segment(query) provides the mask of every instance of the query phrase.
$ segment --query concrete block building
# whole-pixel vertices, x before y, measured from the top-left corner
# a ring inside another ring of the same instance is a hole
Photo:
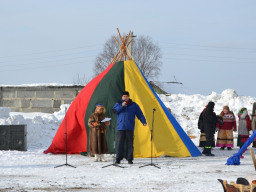
[[[0,86],[0,107],[9,107],[11,110],[11,112],[35,112],[52,113],[60,110],[60,105],[65,104],[70,104],[84,87],[83,85],[22,85],[18,86]]]

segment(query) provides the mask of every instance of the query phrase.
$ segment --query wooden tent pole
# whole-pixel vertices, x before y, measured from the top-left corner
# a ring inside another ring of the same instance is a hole
[[[129,60],[134,60],[131,53],[128,49],[128,47],[131,43],[132,41],[132,37],[130,40],[131,35],[130,32],[124,37],[122,37],[118,28],[117,27],[118,34],[120,38],[121,42],[121,45],[120,43],[117,39],[116,37],[113,37],[119,46],[120,47],[118,51],[112,60],[111,63],[113,63],[119,60],[119,61],[123,60],[123,61],[128,59]]]
[[[118,33],[122,43],[123,43],[123,39],[120,33],[118,27],[117,29]]]
[[[115,37],[114,38],[116,42],[117,42],[121,49],[121,45]]]
[[[114,57],[111,62],[112,64],[114,61],[117,62],[115,60],[119,54],[120,50],[121,52],[121,47],[120,47],[117,53]]]

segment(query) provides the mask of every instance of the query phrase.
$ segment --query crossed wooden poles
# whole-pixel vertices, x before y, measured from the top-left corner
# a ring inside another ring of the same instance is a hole
[[[128,34],[124,37],[122,37],[120,33],[118,27],[117,30],[121,41],[121,45],[118,40],[114,37],[115,41],[118,43],[119,47],[120,47],[118,51],[112,60],[111,63],[115,63],[116,61],[133,60],[134,60],[132,56],[130,51],[128,50],[128,46],[130,45],[132,41],[132,37],[131,33]]]

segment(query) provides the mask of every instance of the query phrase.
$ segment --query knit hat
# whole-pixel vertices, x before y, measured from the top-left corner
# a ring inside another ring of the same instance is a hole
[[[129,96],[129,92],[128,91],[124,91],[122,95],[122,96],[125,95]]]

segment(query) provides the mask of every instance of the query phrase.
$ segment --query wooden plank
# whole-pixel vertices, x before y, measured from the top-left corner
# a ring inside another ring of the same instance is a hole
[[[256,161],[254,153],[252,148],[250,148],[250,151],[252,159],[254,166],[256,172]]]

